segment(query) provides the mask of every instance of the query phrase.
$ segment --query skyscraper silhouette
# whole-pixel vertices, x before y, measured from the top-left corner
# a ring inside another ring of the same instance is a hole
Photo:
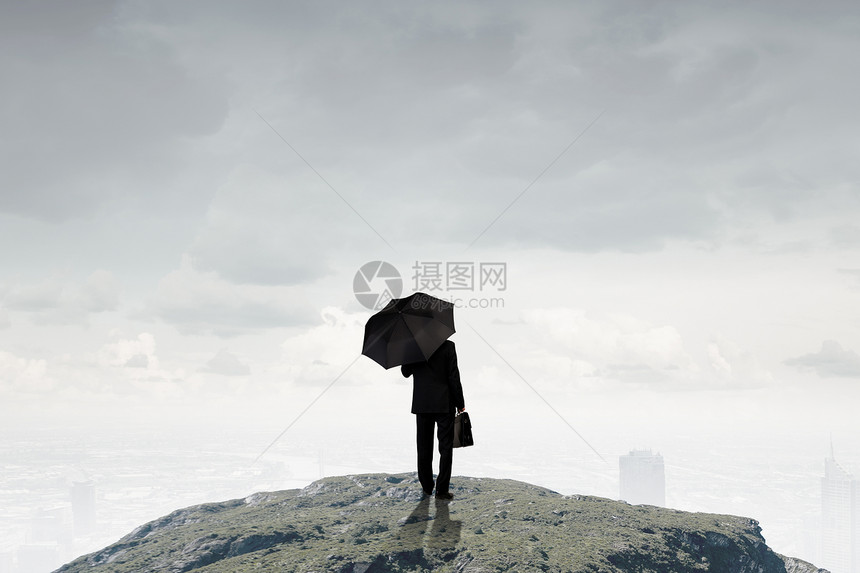
[[[831,442],[830,456],[825,459],[825,474],[822,480],[822,533],[821,537],[822,549],[822,565],[834,573],[860,573],[860,560],[858,554],[860,547],[860,504],[858,500],[860,488],[856,479],[836,462]]]
[[[665,478],[663,458],[660,454],[654,454],[649,450],[633,450],[627,455],[619,457],[620,483],[620,499],[632,504],[643,504],[659,506],[665,506]]]
[[[90,481],[84,482],[74,482],[70,489],[73,517],[74,531],[76,536],[86,535],[94,530],[96,525],[96,514],[95,485]]]

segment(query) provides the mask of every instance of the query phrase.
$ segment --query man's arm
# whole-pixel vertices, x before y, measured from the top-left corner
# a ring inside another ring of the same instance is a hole
[[[452,399],[456,408],[461,412],[465,410],[464,398],[457,361],[456,349],[452,341],[448,364],[448,384]]]

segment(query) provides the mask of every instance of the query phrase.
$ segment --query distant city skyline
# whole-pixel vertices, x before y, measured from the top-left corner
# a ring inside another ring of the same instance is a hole
[[[201,436],[187,445],[170,443],[170,435],[127,432],[113,440],[104,435],[93,441],[99,445],[61,461],[50,456],[63,441],[25,456],[23,446],[15,456],[3,455],[4,463],[15,462],[22,479],[0,473],[0,502],[7,511],[0,518],[0,563],[16,557],[19,546],[35,560],[32,518],[47,513],[56,516],[54,533],[66,541],[43,544],[44,557],[65,561],[113,542],[139,525],[188,505],[244,497],[254,492],[302,487],[323,476],[356,473],[396,473],[412,471],[410,436],[383,439],[383,431],[370,432],[367,445],[350,440],[341,444],[313,430],[315,423],[303,428],[298,428],[255,466],[250,465],[254,455],[245,451],[247,442],[263,442],[268,436],[264,433]],[[808,439],[776,449],[766,440],[750,436],[748,454],[741,455],[732,448],[720,448],[716,439],[705,440],[706,448],[696,440],[665,444],[671,455],[665,460],[667,507],[683,510],[739,515],[760,520],[766,540],[775,551],[821,564],[817,549],[808,547],[802,523],[821,517],[821,453],[827,451],[827,440]],[[486,435],[480,448],[455,455],[454,488],[457,475],[504,477],[541,485],[565,494],[584,494],[619,499],[619,466],[608,466],[576,445],[575,440],[559,436],[566,454],[558,455],[559,448],[509,449],[509,438],[500,430]],[[85,536],[75,536],[71,484],[80,479],[81,470],[86,470],[96,490],[97,518],[95,531]],[[860,464],[860,447],[845,450],[845,460]],[[512,454],[516,464],[504,463],[500,452]],[[618,458],[630,454],[620,442]],[[817,525],[811,535],[820,541]]]

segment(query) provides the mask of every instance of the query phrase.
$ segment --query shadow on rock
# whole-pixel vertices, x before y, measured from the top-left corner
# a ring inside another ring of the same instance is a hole
[[[449,505],[447,501],[436,501],[436,511],[432,526],[427,538],[427,544],[428,548],[439,549],[452,549],[459,543],[461,536],[462,522],[451,520],[449,513]]]
[[[401,528],[398,536],[402,546],[405,551],[422,549],[424,544],[424,536],[428,528],[428,522],[431,518],[429,514],[429,497],[421,500],[409,516],[400,521]]]
[[[462,522],[450,519],[448,502],[437,500],[435,506],[435,516],[430,516],[430,498],[423,498],[409,516],[400,520],[400,531],[398,535],[401,545],[405,551],[421,549],[425,546],[430,549],[452,549],[459,543],[461,536]],[[432,521],[432,525],[427,522]]]

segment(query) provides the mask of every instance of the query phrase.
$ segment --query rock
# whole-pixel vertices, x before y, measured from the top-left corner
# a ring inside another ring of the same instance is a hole
[[[774,553],[764,541],[758,522],[745,517],[690,513],[650,506],[638,506],[591,496],[564,496],[542,487],[510,480],[457,477],[452,481],[453,501],[443,502],[423,497],[415,474],[371,474],[325,478],[299,490],[254,494],[243,499],[186,508],[139,527],[117,543],[60,568],[61,573],[112,573],[285,571],[351,573],[450,571],[472,573],[495,571],[610,572],[648,571],[744,573],[822,573],[811,564]]]

